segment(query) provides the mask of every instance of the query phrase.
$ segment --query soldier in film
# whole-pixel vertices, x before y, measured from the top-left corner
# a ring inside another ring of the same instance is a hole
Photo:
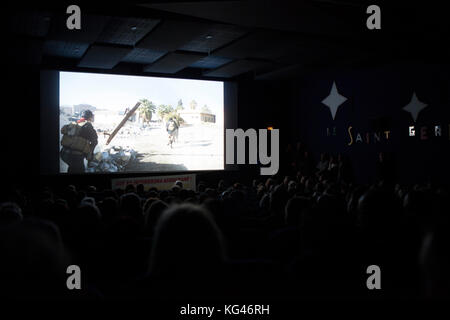
[[[63,135],[61,142],[62,148],[60,154],[62,159],[68,166],[68,173],[84,173],[86,169],[84,163],[85,157],[89,162],[93,157],[93,152],[98,142],[98,137],[92,123],[94,122],[94,114],[89,110],[85,110],[82,114],[81,119],[66,125],[61,128],[61,132]]]

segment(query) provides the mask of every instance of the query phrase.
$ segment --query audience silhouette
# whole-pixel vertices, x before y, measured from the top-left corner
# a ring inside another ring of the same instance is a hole
[[[145,189],[143,185],[129,185],[123,190],[98,190],[94,185],[79,189],[74,184],[53,189],[29,190],[15,186],[3,186],[0,202],[0,278],[2,296],[12,298],[41,298],[79,299],[197,297],[205,298],[234,297],[294,298],[303,297],[369,298],[394,297],[425,298],[448,297],[450,293],[448,228],[450,207],[448,189],[428,183],[411,186],[396,184],[384,157],[380,156],[377,179],[373,185],[358,185],[353,182],[350,162],[346,156],[323,153],[315,166],[304,144],[297,143],[295,152],[289,145],[284,171],[287,176],[258,177],[251,182],[219,180],[213,185],[200,181],[196,191],[188,190],[178,180],[170,190]],[[366,286],[366,268],[371,265],[378,265],[382,272],[382,291],[368,290]],[[68,265],[78,265],[82,271],[82,290],[68,290],[66,286]]]

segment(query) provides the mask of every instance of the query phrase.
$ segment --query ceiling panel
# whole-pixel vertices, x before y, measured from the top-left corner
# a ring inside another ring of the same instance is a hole
[[[217,68],[223,65],[232,61],[232,59],[228,58],[219,57],[213,56],[207,56],[197,61],[190,65],[190,67],[208,69],[212,69]]]
[[[131,48],[115,47],[100,45],[92,45],[82,59],[78,65],[80,67],[96,68],[107,69],[111,69],[121,61],[131,50]]]
[[[50,41],[45,41],[43,50],[43,54],[50,56],[55,56],[69,58],[81,58],[89,47],[89,44],[85,43],[79,43],[60,41],[48,40]]]
[[[261,69],[267,67],[269,67],[273,64],[266,62],[262,61],[248,60],[239,60],[232,62],[221,67],[220,68],[209,71],[202,73],[206,76],[230,78],[249,71]]]
[[[193,39],[178,49],[189,51],[202,52],[207,53],[217,49],[237,39],[247,33],[249,31],[245,28],[231,25],[223,24],[213,24],[213,25]]]
[[[142,39],[136,46],[139,48],[143,48],[160,51],[175,51],[206,31],[211,24],[197,22],[185,21],[166,20],[162,22],[153,30]]]
[[[276,59],[286,54],[286,53],[299,47],[301,43],[298,37],[295,35],[286,34],[274,31],[269,31],[261,30],[252,33],[242,38],[223,48],[214,51],[214,55],[238,59],[252,58],[267,59]]]
[[[165,56],[157,61],[153,64],[144,68],[144,72],[166,73],[170,73],[172,74],[177,72],[189,66],[198,60],[205,56],[201,54],[183,53],[170,53]]]
[[[160,58],[168,52],[162,51],[158,51],[147,49],[139,48],[135,48],[127,54],[122,60],[124,62],[135,63],[150,64],[154,62]]]
[[[134,18],[130,18],[114,17],[109,19],[109,20],[103,29],[96,42],[114,44],[125,45],[129,45],[133,46],[139,41],[158,24],[160,20],[152,19]]]

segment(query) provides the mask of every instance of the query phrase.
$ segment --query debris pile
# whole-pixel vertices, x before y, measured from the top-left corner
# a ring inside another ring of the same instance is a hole
[[[129,147],[122,148],[121,146],[112,146],[114,147],[109,147],[100,152],[95,153],[93,160],[89,161],[87,171],[90,172],[119,172],[124,171],[125,167],[132,161],[136,159],[137,152]]]
[[[127,125],[120,129],[121,130],[117,133],[116,137],[121,138],[126,138],[140,136],[147,136],[151,135],[151,130],[160,127],[153,125],[155,124],[127,124]],[[106,135],[114,131],[115,127],[114,125],[105,126],[107,125],[97,129],[97,133]]]

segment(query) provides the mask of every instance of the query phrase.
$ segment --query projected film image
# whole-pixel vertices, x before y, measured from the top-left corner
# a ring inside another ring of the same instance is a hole
[[[223,124],[224,97],[223,82],[213,81],[150,77],[68,72],[60,72],[60,173],[147,172],[205,170],[213,170],[224,169],[223,142]]]

